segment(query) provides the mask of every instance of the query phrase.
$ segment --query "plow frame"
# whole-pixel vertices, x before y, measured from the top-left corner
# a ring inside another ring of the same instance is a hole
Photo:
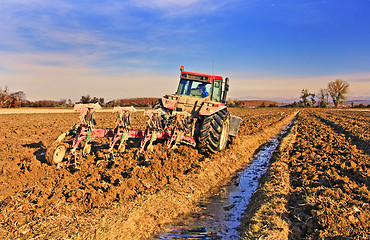
[[[147,150],[152,150],[154,141],[161,139],[166,141],[167,148],[176,148],[178,144],[183,143],[196,147],[195,139],[188,135],[185,120],[188,115],[186,112],[173,112],[172,115],[174,121],[170,128],[164,129],[160,128],[159,117],[161,112],[157,110],[145,110],[144,114],[147,118],[147,125],[145,130],[132,130],[130,122],[131,114],[137,111],[134,107],[115,107],[112,112],[117,114],[116,127],[113,129],[103,129],[95,128],[96,123],[94,117],[94,113],[102,108],[97,103],[93,104],[76,104],[73,109],[80,112],[79,120],[81,124],[76,124],[68,131],[60,135],[55,142],[50,145],[45,154],[46,160],[50,165],[57,164],[57,168],[68,168],[73,171],[80,171],[79,165],[82,164],[78,162],[79,156],[78,149],[83,143],[82,154],[83,157],[91,153],[91,141],[97,138],[109,138],[109,146],[107,154],[105,154],[105,160],[114,161],[116,156],[124,152],[126,148],[127,140],[132,139],[141,139],[139,154]],[[117,145],[117,153],[115,147]]]

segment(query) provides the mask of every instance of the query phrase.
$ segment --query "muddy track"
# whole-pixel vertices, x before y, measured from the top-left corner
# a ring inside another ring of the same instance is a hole
[[[261,182],[260,190],[255,194],[254,199],[249,207],[244,225],[246,239],[253,239],[261,237],[270,238],[312,239],[331,238],[342,238],[365,239],[370,236],[370,157],[360,143],[364,140],[351,138],[357,134],[338,126],[351,126],[347,123],[355,121],[349,117],[353,112],[340,112],[348,116],[340,121],[333,124],[332,117],[320,111],[301,111],[296,122],[297,126],[291,133],[291,140],[287,147],[282,147],[275,155],[271,167]],[[370,134],[366,130],[362,134]]]
[[[277,109],[247,110],[237,109],[232,114],[243,116],[241,134],[227,150],[209,157],[199,154],[197,150],[183,145],[175,150],[169,150],[160,144],[155,145],[153,152],[148,152],[145,159],[136,158],[137,143],[132,142],[126,152],[119,159],[119,166],[113,167],[109,166],[97,167],[95,161],[102,159],[107,148],[107,140],[96,140],[93,144],[92,154],[80,159],[83,163],[81,171],[73,174],[65,169],[58,169],[45,163],[44,153],[47,146],[53,142],[60,133],[67,130],[78,121],[78,115],[73,113],[45,114],[7,114],[0,117],[1,132],[0,139],[0,238],[34,238],[49,239],[72,238],[76,239],[97,238],[145,239],[178,216],[192,211],[198,199],[208,194],[210,190],[227,181],[238,169],[243,168],[256,148],[268,140],[288,118],[292,111]],[[110,113],[97,113],[97,120],[99,128],[113,128],[115,123],[115,115]],[[133,119],[135,129],[143,128],[144,118],[137,114]],[[252,131],[255,135],[247,135]]]

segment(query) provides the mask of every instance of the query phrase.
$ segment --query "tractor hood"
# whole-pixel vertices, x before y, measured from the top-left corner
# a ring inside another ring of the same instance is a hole
[[[185,111],[192,114],[193,116],[202,115],[210,115],[226,107],[223,103],[218,102],[214,101],[211,101],[209,97],[203,98],[196,97],[192,96],[182,95],[172,94],[174,95],[167,95],[162,98],[162,102],[164,107],[171,110],[176,111]]]
[[[208,98],[202,98],[191,96],[173,94],[175,95],[167,95],[162,98],[163,105],[164,107],[172,110],[182,112],[180,111],[185,111],[194,115],[199,112],[200,108],[205,101],[210,99]]]

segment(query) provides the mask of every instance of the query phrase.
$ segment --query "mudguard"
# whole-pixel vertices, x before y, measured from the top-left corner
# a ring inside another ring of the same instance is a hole
[[[236,137],[238,133],[239,129],[242,119],[242,118],[237,116],[231,115],[230,116],[230,120],[229,131],[229,135],[232,136]]]
[[[208,116],[213,114],[223,109],[227,108],[226,106],[221,103],[215,102],[205,102],[202,106],[199,112],[199,115],[204,116]]]

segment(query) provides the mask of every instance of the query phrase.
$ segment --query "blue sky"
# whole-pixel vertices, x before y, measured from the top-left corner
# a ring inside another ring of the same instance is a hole
[[[78,99],[84,94],[111,99],[146,96],[157,97],[174,92],[177,86],[180,66],[184,65],[186,70],[210,73],[230,78],[230,97],[253,99],[283,99],[298,98],[302,87],[316,93],[331,81],[342,79],[350,83],[350,98],[370,98],[370,0],[284,0],[230,0],[226,1],[196,0],[181,1],[173,0],[117,0],[83,1],[62,0],[0,0],[0,87],[8,86],[11,91],[23,90],[29,100],[52,99]]]

